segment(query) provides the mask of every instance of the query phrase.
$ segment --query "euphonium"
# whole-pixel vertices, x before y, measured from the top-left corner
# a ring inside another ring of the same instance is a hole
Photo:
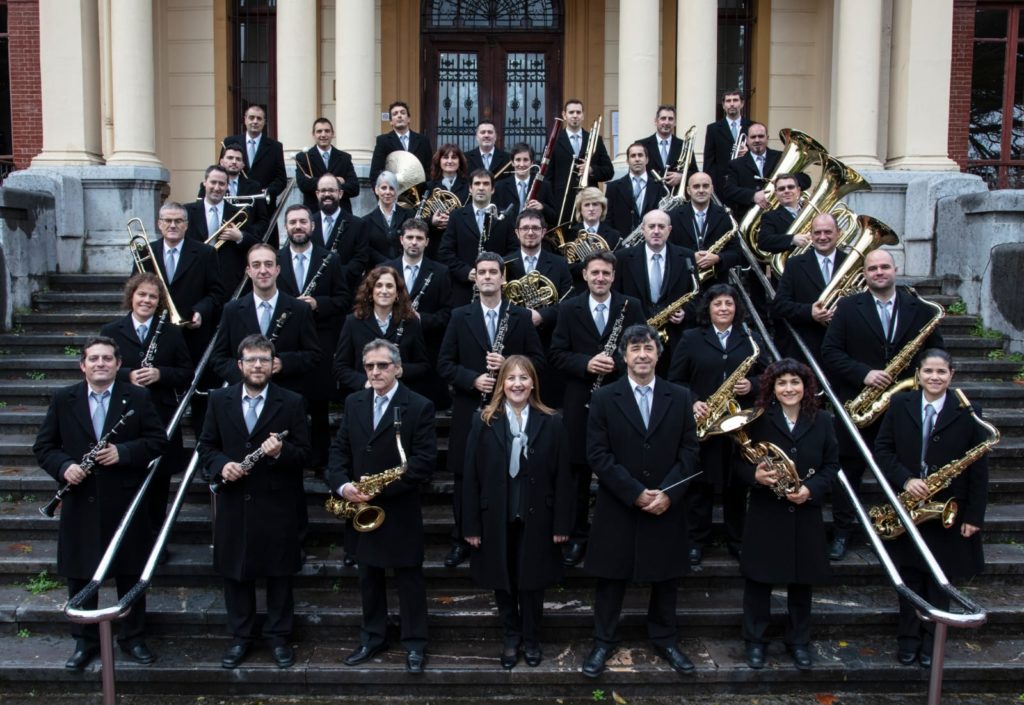
[[[175,306],[150,244],[141,218],[132,218],[126,226],[130,237],[129,242],[129,248],[137,271],[141,273],[148,271],[144,265],[147,260],[152,262],[152,271],[160,281],[166,303],[166,308],[172,325],[181,326],[189,321],[182,318]],[[132,226],[137,223],[141,233],[134,232]]]
[[[866,283],[862,270],[866,254],[884,245],[892,246],[899,243],[899,236],[888,226],[872,217],[863,215],[856,218],[857,236],[850,246],[845,260],[836,270],[817,300],[827,310],[835,307],[840,298],[863,291]]]
[[[962,390],[958,388],[953,391],[960,402],[962,408],[967,408],[975,421],[989,432],[989,438],[968,450],[963,457],[948,463],[929,475],[924,480],[928,487],[928,497],[923,500],[918,500],[905,491],[898,494],[898,500],[907,512],[915,525],[937,518],[941,519],[944,528],[951,528],[955,522],[958,509],[955,499],[950,499],[945,502],[935,502],[930,499],[949,486],[954,479],[985,454],[1000,441],[1001,434],[995,426],[977,416]],[[875,530],[882,539],[888,540],[893,539],[904,533],[906,529],[892,505],[884,504],[870,508],[869,513]]]
[[[385,519],[385,512],[381,507],[372,505],[367,502],[352,502],[332,495],[325,501],[325,509],[339,518],[350,519],[356,531],[367,532],[375,530],[381,526]],[[400,410],[396,407],[394,418],[396,444],[400,460],[400,465],[369,476],[365,476],[360,480],[351,484],[360,492],[371,497],[378,495],[383,489],[403,476],[407,470],[407,459],[401,438],[401,421]]]
[[[744,323],[744,329],[749,337],[753,352],[732,372],[706,401],[709,410],[697,423],[697,436],[699,440],[705,439],[710,429],[718,424],[730,411],[737,404],[733,391],[734,386],[745,377],[760,356],[760,349]]]
[[[555,284],[536,269],[520,278],[512,280],[502,285],[502,295],[512,304],[532,309],[537,309],[554,304],[558,301],[558,293]]]

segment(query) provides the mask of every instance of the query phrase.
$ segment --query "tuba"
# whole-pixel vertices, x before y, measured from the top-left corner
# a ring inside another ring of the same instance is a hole
[[[857,234],[847,253],[847,257],[837,269],[817,300],[826,309],[834,308],[840,298],[863,291],[866,284],[862,270],[863,261],[867,253],[884,245],[892,246],[899,243],[899,238],[893,230],[883,223],[870,216],[861,215],[855,219]]]
[[[132,218],[127,225],[129,236],[129,248],[138,272],[146,272],[145,262],[151,261],[153,272],[160,281],[166,303],[166,308],[172,325],[179,326],[183,325],[189,321],[182,318],[175,306],[171,297],[167,283],[164,279],[150,244],[141,218]],[[141,232],[137,233],[132,228],[135,223]]]
[[[532,309],[537,309],[554,304],[558,301],[558,293],[555,284],[548,278],[535,269],[535,270],[518,279],[512,280],[502,285],[502,296],[512,304]]]
[[[398,205],[407,208],[416,208],[422,199],[419,192],[419,185],[426,181],[426,175],[422,164],[416,156],[406,150],[396,150],[387,155],[384,169],[395,174],[398,185]]]
[[[950,486],[951,482],[972,464],[983,456],[1000,441],[1001,434],[995,426],[979,417],[974,411],[962,390],[958,388],[954,391],[962,408],[968,409],[972,418],[988,432],[989,438],[969,449],[963,457],[948,463],[926,477],[925,481],[928,487],[928,497],[923,500],[918,500],[905,491],[898,494],[898,500],[907,512],[915,525],[933,519],[940,518],[945,529],[951,528],[955,522],[958,509],[955,499],[951,498],[945,502],[930,501],[932,497]],[[894,508],[889,503],[872,507],[869,511],[875,531],[883,540],[891,540],[904,533],[906,529]]]

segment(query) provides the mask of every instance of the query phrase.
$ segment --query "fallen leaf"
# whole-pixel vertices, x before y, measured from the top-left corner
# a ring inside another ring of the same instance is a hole
[[[616,691],[612,690],[612,695],[614,702],[620,705],[627,705],[627,700],[620,695]]]
[[[821,705],[833,705],[836,701],[836,696],[831,694],[816,694],[816,701]]]
[[[864,656],[873,656],[877,654],[876,649],[869,647],[864,647],[859,650],[859,655]]]
[[[8,550],[12,552],[25,554],[29,554],[33,552],[33,548],[31,545],[23,543],[16,543],[8,545]]]
[[[849,644],[848,642],[844,641],[839,641],[838,644],[839,647],[844,648],[848,646]]]
[[[437,602],[443,605],[451,605],[455,603],[454,597],[446,596],[440,596],[436,598]]]
[[[62,335],[67,336],[69,337],[77,335],[77,333],[73,331],[64,331]]]

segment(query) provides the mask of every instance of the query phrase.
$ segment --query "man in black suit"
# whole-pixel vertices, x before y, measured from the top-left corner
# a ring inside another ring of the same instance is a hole
[[[229,384],[235,384],[241,380],[241,371],[237,363],[237,351],[241,341],[249,335],[260,334],[266,336],[274,343],[276,351],[272,370],[278,385],[300,394],[304,391],[307,375],[315,369],[322,356],[310,306],[280,291],[276,284],[281,271],[275,249],[261,243],[249,251],[246,273],[252,282],[253,292],[231,302],[224,308],[224,324],[218,336],[212,356],[211,364],[220,378]]]
[[[302,397],[270,382],[277,359],[273,343],[259,334],[243,337],[236,352],[240,380],[230,386],[210,392],[210,407],[198,445],[200,460],[210,479],[219,486],[215,496],[214,569],[224,577],[227,626],[233,641],[221,659],[223,668],[235,669],[243,661],[257,636],[255,580],[265,578],[267,612],[261,633],[270,640],[273,659],[281,669],[294,665],[294,652],[290,644],[294,612],[292,575],[300,569],[300,526],[295,507],[303,501],[302,471],[309,457],[309,434]],[[248,460],[257,451],[261,457]]]
[[[786,173],[777,176],[774,183],[778,206],[762,215],[757,233],[757,245],[759,250],[771,253],[787,252],[791,249],[808,245],[811,239],[807,234],[788,235],[787,232],[800,212],[800,198],[803,192],[798,175]]]
[[[452,546],[444,561],[447,566],[455,567],[469,556],[469,550],[462,534],[462,472],[466,443],[473,416],[489,397],[494,388],[497,370],[508,355],[521,354],[528,356],[539,371],[544,369],[545,355],[528,310],[502,300],[503,258],[494,252],[483,252],[474,263],[475,279],[479,289],[479,301],[453,309],[438,357],[438,372],[452,387],[454,392],[447,461],[448,468],[454,475],[453,507],[455,520],[452,536]]]
[[[698,445],[691,393],[654,374],[663,349],[656,331],[643,324],[625,329],[619,347],[627,368],[627,376],[598,390],[592,398],[587,432],[588,458],[599,483],[585,569],[597,577],[594,642],[581,670],[585,676],[596,678],[604,671],[605,663],[618,644],[618,623],[627,583],[640,582],[651,584],[646,631],[655,649],[679,674],[694,671],[694,665],[677,646],[676,580],[689,570],[686,514],[683,507],[684,481],[696,472]]]
[[[287,176],[284,162],[283,147],[281,143],[263,134],[266,123],[266,113],[262,106],[254,104],[249,106],[244,115],[245,134],[226,137],[223,142],[224,146],[235,144],[241,147],[244,158],[244,164],[247,177],[259,184],[260,190],[265,189],[272,195],[271,206],[275,205],[277,196],[282,192],[287,182]]]
[[[662,176],[666,186],[673,191],[678,187],[683,178],[683,174],[678,168],[685,141],[675,136],[676,116],[675,106],[666,104],[658,107],[655,120],[656,132],[638,142],[646,148],[649,161],[648,168]],[[696,157],[694,152],[686,169],[687,177],[697,171]]]
[[[559,206],[555,225],[560,225],[569,220],[573,203],[580,186],[580,170],[589,145],[591,136],[589,132],[583,129],[584,109],[583,103],[578,99],[572,98],[566,101],[563,110],[564,129],[560,130],[551,154],[546,178],[551,182],[554,196]],[[614,168],[601,138],[597,135],[597,142],[587,178],[587,185],[597,186],[599,182],[609,181],[614,175]]]
[[[419,489],[428,484],[436,461],[437,446],[434,424],[434,408],[430,401],[397,382],[403,368],[398,346],[380,339],[368,343],[361,353],[370,388],[352,394],[345,400],[345,412],[333,444],[326,479],[329,489],[350,503],[371,503],[383,510],[385,521],[375,530],[356,533],[355,548],[363,613],[359,647],[344,659],[345,665],[360,665],[386,649],[387,608],[385,571],[392,568],[397,582],[401,619],[401,643],[407,653],[406,666],[409,673],[423,673],[427,635],[427,598],[422,566],[424,559],[424,534]],[[404,465],[405,473],[378,493],[365,493],[356,483],[361,479]],[[405,464],[399,454],[397,443],[405,450]]]
[[[737,220],[741,221],[748,210],[755,206],[767,211],[770,205],[765,191],[765,187],[780,159],[781,152],[767,148],[767,129],[765,125],[755,122],[750,125],[747,132],[747,141],[748,153],[744,156],[731,161],[723,170],[723,182],[722,189],[723,199],[732,209]]]
[[[563,415],[570,446],[570,464],[576,487],[575,519],[564,559],[566,566],[578,565],[585,552],[589,528],[589,509],[591,472],[586,453],[586,429],[590,400],[595,386],[613,382],[626,368],[617,348],[623,329],[644,321],[640,303],[637,299],[611,291],[615,276],[616,256],[609,252],[597,252],[586,258],[583,264],[583,275],[587,288],[585,292],[562,303],[550,346],[550,358],[552,369],[562,374],[565,380]]]
[[[228,187],[224,199],[230,203],[232,198],[259,195],[263,190],[260,184],[254,180],[246,177],[244,173],[244,150],[239,144],[229,143],[222,148],[219,163],[226,171],[228,175]],[[247,228],[261,238],[269,222],[270,214],[266,199],[256,198],[249,204],[245,202],[236,205],[247,207],[248,217]],[[199,184],[198,198],[205,198],[205,184]],[[276,247],[276,230],[272,235],[273,243]]]
[[[303,204],[312,211],[318,207],[318,191],[320,178],[326,174],[332,174],[337,178],[340,199],[339,206],[348,213],[352,212],[351,199],[359,196],[360,186],[351,157],[347,152],[338,149],[333,146],[334,132],[333,124],[326,117],[318,117],[313,124],[313,134],[316,144],[304,152],[300,152],[295,155],[296,169],[296,184],[303,195]]]
[[[648,153],[643,144],[636,142],[627,147],[628,172],[622,177],[608,183],[605,191],[608,202],[607,222],[620,233],[629,233],[639,226],[646,213],[657,208],[662,197],[666,195],[664,188],[648,172]]]
[[[788,259],[770,310],[775,317],[788,320],[818,362],[821,362],[821,348],[827,329],[836,309],[823,307],[818,300],[826,285],[846,259],[847,255],[836,248],[839,234],[835,219],[830,213],[822,213],[812,220],[811,240],[812,250]],[[784,356],[799,359],[805,358],[795,342],[786,332],[778,342]]]
[[[350,292],[355,292],[369,261],[369,254],[362,220],[340,207],[340,196],[342,191],[336,176],[326,173],[318,181],[316,193],[319,209],[312,214],[312,241],[329,251],[336,251],[344,274],[344,282]]]
[[[221,165],[212,165],[205,170],[203,186],[205,193],[204,198],[186,205],[188,224],[185,237],[200,243],[206,243],[214,233],[219,231],[217,238],[208,244],[216,249],[220,273],[225,291],[233,292],[244,276],[245,254],[258,240],[247,223],[241,228],[237,224],[248,217],[239,214],[239,208],[223,200],[227,192],[229,175]]]
[[[471,203],[452,212],[438,250],[439,259],[450,271],[453,283],[452,305],[462,305],[472,300],[476,274],[473,264],[482,251],[491,251],[509,255],[519,247],[513,231],[511,219],[490,203],[494,192],[493,179],[488,171],[478,170],[470,175],[470,187]]]
[[[71,486],[61,503],[58,540],[57,573],[67,578],[69,599],[87,586],[122,518],[145,477],[149,462],[163,453],[167,445],[163,426],[147,389],[115,380],[122,361],[115,341],[106,337],[88,338],[80,356],[80,367],[85,380],[56,391],[32,448],[39,465],[61,485]],[[110,572],[115,576],[118,596],[123,597],[137,582],[149,553],[150,519],[143,506],[130,525]],[[145,643],[145,596],[141,596],[121,623],[120,648],[133,660],[147,665],[156,659]],[[99,652],[98,625],[75,624],[70,632],[76,640],[76,649],[65,665],[70,670],[82,670]],[[84,467],[86,455],[106,436],[109,442],[94,454],[95,469]],[[96,609],[98,592],[81,605],[84,609]]]
[[[722,100],[723,117],[707,126],[704,144],[704,153],[703,170],[711,175],[717,192],[724,193],[724,173],[732,159],[733,149],[741,135],[746,134],[752,122],[742,115],[744,104],[741,92],[734,90],[728,90],[723,93]],[[739,158],[745,156],[748,150],[747,146],[740,146],[736,156]]]
[[[421,162],[425,176],[429,175],[433,151],[427,137],[410,129],[410,113],[408,104],[403,101],[394,101],[389,106],[389,113],[392,130],[377,137],[371,160],[369,179],[374,184],[380,172],[384,170],[387,158],[391,152],[401,150],[410,152]]]
[[[913,374],[914,361],[907,365],[901,374],[895,376],[886,371],[886,366],[936,315],[934,310],[906,290],[896,290],[896,267],[891,254],[884,250],[874,250],[865,255],[863,271],[868,291],[842,298],[828,326],[821,348],[822,361],[843,403],[855,398],[866,385],[882,390]],[[832,493],[834,533],[830,554],[831,560],[840,560],[845,554],[852,533],[857,526],[855,512],[842,487],[837,482]],[[854,490],[859,491],[865,464],[853,440],[841,425],[839,432],[840,462]],[[881,420],[877,419],[859,430],[869,448],[873,447]],[[918,350],[943,347],[942,335],[934,329]]]
[[[534,158],[535,154],[532,147],[526,143],[518,143],[511,148],[512,178],[500,178],[495,185],[494,202],[503,211],[512,204],[511,215],[517,216],[522,211],[528,209],[541,211],[547,223],[554,223],[557,217],[551,185],[546,179],[541,181],[533,198],[529,198],[536,179]]]
[[[280,291],[308,305],[311,310],[321,350],[332,350],[337,343],[345,316],[350,308],[351,295],[344,283],[344,277],[336,253],[321,248],[311,238],[311,215],[304,205],[294,204],[285,211],[285,228],[289,242],[278,252],[278,261],[284,263],[277,281]],[[306,376],[303,392],[311,419],[312,451],[311,465],[316,468],[326,466],[329,443],[329,404],[336,396],[336,387],[329,365],[318,365]],[[312,286],[312,290],[307,294],[306,289]]]
[[[472,172],[478,169],[485,169],[494,176],[504,169],[502,175],[494,177],[496,181],[506,178],[510,175],[510,170],[505,168],[511,160],[511,155],[507,152],[496,147],[496,128],[494,123],[488,120],[484,120],[478,123],[476,130],[477,147],[467,152],[466,157],[468,161],[468,171]]]
[[[689,177],[686,190],[689,200],[670,212],[671,232],[669,242],[694,251],[696,264],[700,273],[710,270],[709,281],[723,283],[727,280],[729,269],[741,263],[743,256],[735,236],[716,253],[709,250],[722,237],[732,229],[732,222],[724,208],[712,201],[713,189],[711,176],[703,172],[697,172]]]

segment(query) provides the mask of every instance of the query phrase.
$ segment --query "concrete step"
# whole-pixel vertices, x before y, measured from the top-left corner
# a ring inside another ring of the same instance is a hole
[[[123,293],[120,289],[113,291],[52,291],[38,292],[33,295],[33,307],[39,311],[86,312],[109,312],[112,316],[127,311],[122,305]]]
[[[1005,343],[1003,338],[996,339],[980,337],[969,335],[943,335],[944,348],[953,356],[958,374],[962,363],[967,360],[973,360],[977,358],[993,359],[1004,351]],[[1023,363],[1017,362],[1019,368]]]
[[[23,334],[50,333],[64,333],[86,335],[98,333],[101,327],[115,318],[112,314],[91,310],[90,312],[70,313],[50,311],[42,312],[16,313],[13,318],[16,332]]]
[[[67,335],[62,333],[46,334],[21,335],[13,334],[0,334],[0,350],[5,355],[57,355],[70,354],[71,349],[80,350],[89,336],[84,334]]]
[[[0,357],[0,378],[15,379],[27,379],[33,381],[41,381],[45,379],[62,379],[66,385],[81,380],[82,376],[79,359],[80,349],[74,346],[68,346],[67,354],[59,355],[8,355]]]
[[[64,273],[51,273],[48,277],[49,290],[56,292],[71,292],[80,293],[95,292],[99,293],[106,292],[121,292],[129,276],[127,272],[123,274],[92,274]]]

